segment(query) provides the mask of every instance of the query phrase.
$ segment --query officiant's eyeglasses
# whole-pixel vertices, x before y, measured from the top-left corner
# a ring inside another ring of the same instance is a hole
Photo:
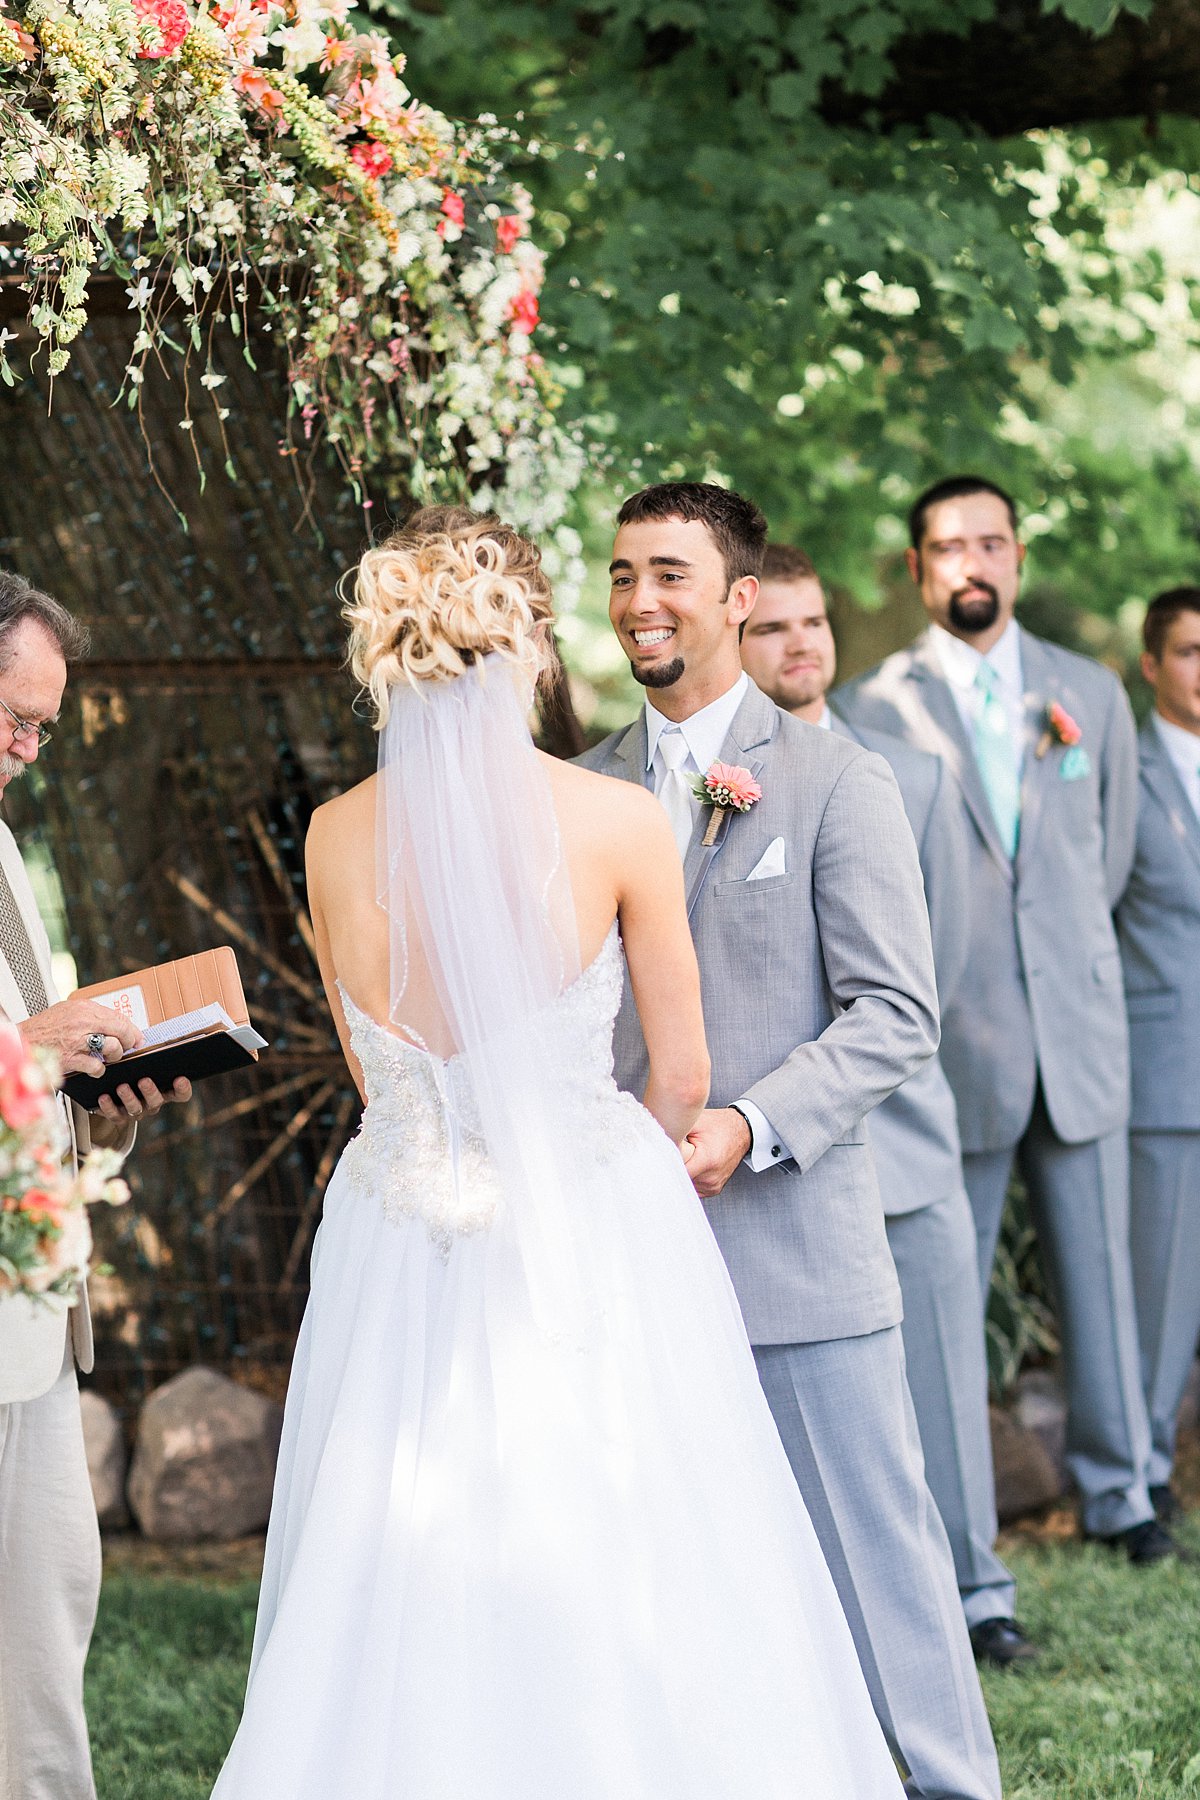
[[[15,742],[26,741],[33,735],[36,739],[39,748],[44,747],[53,735],[52,730],[45,726],[40,726],[22,719],[0,698],[0,707],[12,723],[12,738]]]

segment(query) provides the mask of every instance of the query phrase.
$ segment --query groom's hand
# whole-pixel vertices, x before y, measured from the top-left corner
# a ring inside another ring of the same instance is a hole
[[[705,1109],[687,1137],[694,1153],[687,1163],[687,1171],[700,1198],[705,1199],[720,1193],[735,1169],[751,1148],[751,1133],[744,1117],[732,1108]]]

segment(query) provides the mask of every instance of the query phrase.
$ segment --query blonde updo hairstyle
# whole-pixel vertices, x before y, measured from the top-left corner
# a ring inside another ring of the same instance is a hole
[[[537,546],[495,516],[452,505],[422,508],[383,543],[365,553],[356,572],[353,597],[342,610],[350,625],[348,660],[352,672],[371,698],[377,729],[387,723],[391,689],[403,680],[418,690],[425,684],[455,680],[480,657],[495,655],[522,670],[535,682],[551,661],[549,624],[552,617],[552,595]]]

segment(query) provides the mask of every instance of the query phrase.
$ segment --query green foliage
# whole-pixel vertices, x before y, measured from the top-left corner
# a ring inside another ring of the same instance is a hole
[[[1200,1672],[1200,1636],[1194,1628],[1200,1599],[1200,1568],[1172,1563],[1139,1570],[1100,1547],[1046,1544],[1005,1555],[1018,1577],[1020,1618],[1044,1652],[1037,1666],[1020,1674],[984,1671],[985,1696],[999,1749],[1006,1800],[1194,1800],[1200,1764],[1200,1728],[1195,1701]],[[1194,1513],[1179,1534],[1194,1549],[1199,1538]]]
[[[1026,1361],[1053,1356],[1060,1349],[1057,1326],[1041,1266],[1025,1190],[1018,1177],[1013,1179],[1006,1208],[987,1303],[986,1334],[989,1375],[993,1390],[1001,1400],[1008,1395]]]
[[[255,1617],[256,1589],[251,1581],[223,1589],[194,1581],[118,1573],[105,1579],[96,1635],[87,1668],[86,1695],[98,1790],[104,1800],[207,1800],[240,1716]]]
[[[951,13],[929,0],[740,0],[521,4],[518,0],[375,0],[375,9],[399,25],[420,88],[453,114],[493,110],[539,140],[540,155],[527,173],[546,227],[560,239],[545,289],[545,314],[558,345],[579,367],[570,403],[607,432],[615,481],[716,472],[757,496],[779,536],[800,536],[830,578],[873,600],[878,552],[894,548],[904,504],[918,486],[950,467],[979,466],[1012,485],[1045,524],[1038,552],[1042,573],[1088,566],[1087,604],[1112,612],[1133,594],[1144,597],[1171,552],[1190,542],[1193,460],[1167,436],[1120,447],[1114,456],[1088,455],[1090,420],[1066,422],[1062,407],[1079,370],[1152,352],[1165,300],[1163,250],[1154,241],[1114,236],[1114,221],[1153,173],[1198,167],[1196,131],[1168,121],[1155,141],[1130,125],[1067,140],[1043,133],[1002,143],[948,119],[886,130],[830,125],[819,109],[833,88],[870,99],[889,83],[897,39],[928,29],[965,31],[996,14],[995,0],[966,0]],[[1071,18],[1098,32],[1122,10],[1100,0],[1061,0]],[[1180,273],[1189,320],[1195,266]]]

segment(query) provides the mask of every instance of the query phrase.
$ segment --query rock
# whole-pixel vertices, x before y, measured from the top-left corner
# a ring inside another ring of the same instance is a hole
[[[1200,1425],[1200,1361],[1194,1361],[1191,1368],[1178,1415],[1177,1428],[1179,1432],[1194,1432]]]
[[[992,1406],[990,1416],[998,1518],[1002,1524],[1043,1508],[1059,1497],[1063,1486],[1061,1477],[1039,1436],[1010,1414]]]
[[[170,1380],[151,1394],[142,1407],[128,1491],[130,1505],[145,1536],[162,1541],[229,1540],[260,1528],[268,1519],[283,1408],[210,1369],[195,1366]]]
[[[121,1424],[114,1408],[93,1390],[85,1389],[80,1391],[80,1406],[88,1469],[99,1522],[102,1529],[121,1529],[130,1523],[125,1497],[125,1482],[127,1459]]]
[[[1046,1369],[1027,1370],[1018,1378],[1013,1413],[1018,1423],[1038,1437],[1064,1484],[1066,1480],[1065,1445],[1067,1406],[1060,1378],[1055,1371]]]

